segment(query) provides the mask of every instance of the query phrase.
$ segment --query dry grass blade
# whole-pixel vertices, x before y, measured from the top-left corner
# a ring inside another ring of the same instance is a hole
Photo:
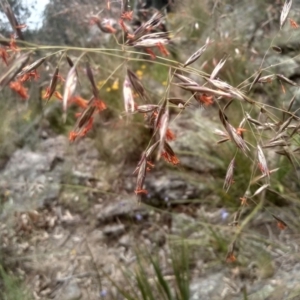
[[[258,157],[259,167],[263,175],[267,175],[269,177],[270,172],[269,171],[267,164],[266,159],[261,147],[258,145],[257,144],[257,149]]]
[[[243,118],[238,127],[240,130],[243,129],[245,123],[247,119],[245,118]]]
[[[280,53],[282,53],[282,49],[280,47],[276,46],[272,46],[272,48],[275,52]]]
[[[272,142],[277,141],[281,139],[285,139],[289,138],[289,137],[288,133],[284,131],[285,132],[282,132],[278,134],[277,134],[268,142]]]
[[[292,137],[294,134],[298,132],[300,128],[300,123],[299,125],[295,127],[290,136]]]
[[[276,74],[272,74],[270,75],[264,76],[259,78],[257,82],[262,83],[271,83],[275,78],[276,80]]]
[[[63,114],[64,112],[63,118],[64,122],[66,121],[66,117],[67,105],[70,98],[71,98],[75,91],[77,82],[77,78],[75,66],[73,66],[70,70],[67,76],[65,86],[63,100]]]
[[[228,135],[223,131],[218,129],[215,129],[214,132],[216,134],[223,137],[227,137],[228,139]]]
[[[253,85],[257,83],[261,76],[262,72],[263,71],[259,71],[255,77],[253,81],[250,86],[249,91],[252,89]]]
[[[227,93],[230,93],[231,97],[236,98],[240,100],[244,100],[250,103],[253,103],[253,101],[238,90],[232,86],[225,82],[220,80],[212,79],[207,79],[212,85],[221,90]]]
[[[154,152],[159,144],[159,140],[157,141],[146,150],[143,154],[136,168],[133,173],[133,175],[137,174],[138,170],[139,172],[140,167],[144,160],[146,160],[146,163],[150,158],[151,156]]]
[[[135,104],[133,95],[129,78],[126,75],[123,85],[123,94],[125,111],[128,113],[130,112],[134,112],[135,108]],[[141,112],[139,108],[139,107],[136,109],[140,112]],[[148,112],[147,110],[146,112]]]
[[[217,140],[217,144],[220,144],[228,141],[231,139],[228,137],[223,139],[222,139],[218,141]]]
[[[246,143],[242,137],[241,134],[239,134],[233,126],[227,122],[227,126],[226,126],[229,136],[230,136],[237,146],[239,148],[246,154],[247,151],[249,151],[249,149]]]
[[[7,70],[5,71],[3,75],[0,76],[0,86],[4,87],[5,86],[11,82],[15,77],[24,67],[28,63],[29,59],[29,54],[31,53],[27,53],[23,54],[16,59],[14,60],[13,64],[9,66]],[[1,87],[0,89],[1,91]]]
[[[66,54],[66,58],[68,63],[71,69],[74,65],[74,64],[70,57],[67,55]]]
[[[71,69],[74,65],[74,63],[70,57],[66,54],[66,59],[68,63],[68,64],[70,67]],[[76,73],[78,81],[79,87],[80,85],[80,83],[77,69],[76,68]]]
[[[208,43],[207,43],[203,46],[188,58],[186,62],[184,63],[183,67],[185,67],[191,64],[201,57],[201,56],[205,51],[207,48]]]
[[[157,159],[159,159],[163,149],[164,149],[164,146],[166,137],[166,133],[168,128],[169,122],[169,113],[168,109],[164,109],[164,112],[161,116],[158,124],[159,128],[160,141],[159,144],[159,150]],[[158,119],[160,115],[158,115],[157,117],[157,121]]]
[[[291,112],[290,111],[293,105],[296,98],[294,95],[290,102],[288,107],[287,112]]]
[[[71,131],[69,136],[69,140],[72,141],[76,140],[76,138],[81,137],[86,135],[88,131],[92,128],[93,120],[93,116],[96,110],[96,106],[91,99],[87,107],[79,117],[75,125],[73,130]]]
[[[291,122],[293,120],[293,116],[292,116],[286,120],[280,127],[277,133],[278,134],[282,133],[288,126]]]
[[[281,140],[273,141],[268,143],[261,147],[264,148],[272,148],[280,146],[289,146],[290,144],[290,142],[280,139]]]
[[[132,174],[135,175],[137,174],[141,165],[144,159],[145,161],[146,157],[144,153],[143,154],[135,169]]]
[[[187,77],[181,74],[175,73],[174,74],[175,78],[176,77],[185,83],[189,86],[199,86],[198,83]]]
[[[156,141],[153,145],[149,147],[150,148],[146,151],[146,155],[145,153],[147,159],[149,159],[159,144],[159,141]]]
[[[75,125],[74,131],[78,131],[82,129],[89,121],[92,117],[96,110],[96,108],[93,104],[92,106],[92,101],[88,106],[83,112],[78,119]]]
[[[223,112],[233,103],[233,99],[230,99],[223,108]]]
[[[254,185],[252,184],[256,183],[267,176],[268,175],[262,175],[258,176],[252,179],[250,183],[250,185]],[[278,168],[270,170],[269,169],[269,174],[272,174],[278,171],[280,169]]]
[[[56,67],[55,71],[51,79],[50,85],[49,88],[49,92],[47,98],[47,103],[49,100],[52,96],[56,89],[58,78],[59,69],[60,68]]]
[[[178,159],[170,145],[166,142],[164,144],[164,151],[161,155],[163,156],[165,160],[174,165],[180,164],[179,163],[179,159]]]
[[[299,180],[298,171],[297,173],[297,168],[292,158],[292,154],[290,153],[291,152],[285,149],[284,149],[280,151],[276,151],[274,152],[280,155],[286,156],[289,161],[293,167],[295,171],[297,177]],[[294,151],[295,153],[295,150]]]
[[[293,86],[300,86],[295,82],[293,81],[281,74],[276,74],[276,75],[278,79],[283,81]]]
[[[225,115],[221,109],[219,109],[219,117],[225,129],[226,129],[226,124],[228,119],[226,115]]]
[[[168,33],[162,32],[158,32],[160,33],[153,33],[143,36],[135,41],[134,42],[131,40],[129,45],[135,46],[136,47],[149,48],[156,47],[159,45],[165,45],[169,43],[169,37]]]
[[[149,30],[151,30],[157,27],[161,24],[163,16],[160,12],[156,12],[150,19],[135,30],[134,34],[133,34],[135,38],[134,38],[135,40],[141,38],[144,34],[149,32]]]
[[[234,181],[233,180],[234,167],[235,163],[235,158],[233,158],[230,163],[227,169],[226,175],[225,177],[225,181],[223,186],[224,187],[222,188],[226,190],[227,193],[231,185]]]
[[[181,85],[179,84],[178,86],[193,93],[195,92],[199,92],[216,96],[228,98],[232,98],[234,96],[230,93],[218,90],[214,90],[203,86],[197,86],[191,85],[193,86],[185,85]]]
[[[280,28],[281,30],[286,21],[292,5],[292,0],[286,0],[283,7],[280,18]]]
[[[224,59],[221,59],[219,63],[216,66],[211,74],[210,78],[211,80],[215,78],[221,69],[224,65],[227,59],[226,58],[222,58]]]
[[[150,104],[146,105],[141,105],[136,107],[138,108],[136,108],[139,113],[147,113],[152,112],[158,109],[159,107],[158,105]]]
[[[1,7],[2,5],[3,10],[7,17],[12,27],[12,28],[16,33],[19,39],[24,40],[24,37],[22,32],[19,26],[19,24],[13,12],[11,7],[7,1],[5,1],[5,5],[2,1],[1,3]]]
[[[141,194],[146,194],[147,192],[147,191],[143,189],[144,182],[146,177],[147,165],[147,161],[145,155],[141,162],[138,172],[136,186],[135,192],[138,198],[138,202],[141,202]]]
[[[181,106],[189,106],[189,103],[187,101],[180,98],[168,98],[167,100],[171,103],[177,106],[183,105]]]
[[[245,155],[246,155],[247,151],[249,151],[249,149],[246,143],[243,139],[237,132],[235,128],[230,124],[227,122],[226,121],[226,126],[225,128],[229,135],[231,139],[236,145],[238,148],[242,150]]]
[[[252,118],[251,117],[248,113],[246,113],[247,121],[248,121],[253,124],[258,126],[262,126],[263,124],[260,122]]]
[[[236,261],[236,257],[235,257],[234,253],[236,246],[235,247],[236,241],[233,242],[229,245],[227,254],[226,255],[226,261],[227,263],[231,263]]]
[[[143,85],[139,79],[134,72],[127,68],[127,75],[131,84],[131,85],[136,93],[142,98],[145,100],[147,100],[147,96],[144,88]]]
[[[167,99],[165,98],[162,104],[159,109],[155,122],[154,127],[156,130],[160,125],[161,127],[161,120],[163,115],[165,114],[167,105]]]
[[[97,87],[95,83],[95,82],[92,70],[91,69],[89,62],[87,62],[86,65],[86,72],[89,80],[92,86],[92,88],[93,94],[95,99],[99,99],[99,95]]]
[[[273,218],[277,221],[277,227],[281,230],[286,230],[284,229],[288,228],[287,222],[286,224],[282,219],[278,217],[273,214],[272,213]]]
[[[29,65],[23,68],[22,71],[17,74],[17,77],[20,77],[24,75],[25,74],[37,69],[45,60],[46,58],[44,57],[42,58],[41,58]]]
[[[230,226],[238,226],[241,214],[241,208],[239,208],[234,215],[233,220],[234,221],[228,224]]]
[[[264,184],[264,185],[260,187],[260,188],[255,191],[255,192],[251,197],[251,198],[257,196],[258,195],[269,187],[269,184]]]

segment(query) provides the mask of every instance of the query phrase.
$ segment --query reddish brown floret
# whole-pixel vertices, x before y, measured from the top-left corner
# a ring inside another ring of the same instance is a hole
[[[10,41],[9,46],[10,44],[9,48],[13,51],[18,52],[16,51],[20,51],[19,47],[17,47],[15,38],[12,36],[11,37]]]
[[[106,105],[102,100],[96,99],[94,103],[94,105],[98,110],[100,112],[106,109]]]
[[[195,97],[197,101],[201,104],[205,106],[209,106],[213,104],[213,96],[210,96],[204,93],[202,94],[196,94]]]
[[[247,199],[246,197],[242,197],[240,198],[241,202],[241,205],[244,206],[248,206]]]
[[[170,54],[166,48],[162,43],[157,43],[157,46],[159,50],[162,54],[162,55],[167,56]]]
[[[69,134],[69,141],[74,142],[72,141],[76,141],[74,140],[78,137],[78,133],[77,133],[73,131],[72,130]]]
[[[11,82],[10,84],[10,88],[19,94],[22,99],[27,99],[29,98],[28,93],[27,94],[28,89],[24,87],[20,81],[19,80],[17,81]]]
[[[92,128],[93,124],[93,119],[92,117],[87,121],[85,126],[76,130],[74,130],[69,133],[69,141],[73,142],[74,141],[75,141],[77,137],[82,137],[86,135]],[[78,118],[80,116],[79,114]]]
[[[25,24],[21,24],[17,26],[14,27],[18,29],[23,29],[27,27],[27,25]]]
[[[0,47],[0,57],[1,57],[3,62],[7,65],[8,65],[7,59],[8,61],[9,56],[6,50],[2,47]]]
[[[62,95],[57,91],[55,91],[54,94],[56,98],[62,101],[63,99]]]
[[[120,18],[119,23],[120,25],[123,31],[123,32],[128,33],[128,29],[124,23],[125,22],[121,19]]]
[[[70,102],[74,103],[80,107],[84,109],[86,109],[88,105],[88,103],[89,101],[82,98],[83,97],[77,96],[75,96],[71,98],[70,101]]]
[[[143,189],[136,189],[135,192],[136,195],[142,194],[146,194],[149,192],[147,190]]]
[[[123,12],[121,16],[121,19],[131,21],[133,18],[133,11],[126,11],[128,12]]]
[[[174,165],[180,164],[179,163],[179,159],[175,156],[177,155],[172,155],[168,153],[165,151],[164,150],[161,154],[162,157],[168,162],[173,164]]]
[[[156,60],[156,55],[154,53],[150,48],[146,48],[145,51],[152,57],[150,58],[154,60],[155,58]]]
[[[231,253],[232,254],[229,254],[226,258],[226,262],[228,263],[232,263],[236,261],[236,259],[235,255]]]
[[[166,134],[166,139],[169,141],[174,141],[176,138],[175,134],[169,129],[167,129]]]
[[[24,74],[20,79],[21,82],[25,82],[32,79],[36,80],[40,77],[39,76],[36,70],[34,70],[30,72]]]
[[[294,29],[300,28],[299,27],[299,26],[296,22],[295,20],[294,22],[294,20],[290,18],[289,20],[290,22],[291,27]]]

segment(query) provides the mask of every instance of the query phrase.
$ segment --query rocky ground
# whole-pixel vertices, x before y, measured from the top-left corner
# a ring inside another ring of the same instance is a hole
[[[0,216],[1,244],[4,260],[2,265],[23,280],[30,293],[30,299],[58,299],[63,300],[94,299],[123,299],[110,279],[126,288],[123,269],[132,270],[136,269],[137,249],[144,249],[160,257],[162,270],[171,281],[173,275],[169,258],[173,243],[183,238],[191,247],[191,300],[220,299],[300,299],[297,295],[300,288],[298,281],[300,270],[297,224],[284,231],[277,230],[270,215],[262,212],[257,216],[241,241],[239,247],[241,254],[237,262],[230,264],[225,263],[227,247],[234,232],[227,224],[232,221],[233,212],[225,207],[213,186],[216,182],[215,174],[224,167],[221,158],[207,159],[208,148],[213,139],[211,134],[200,134],[214,129],[214,121],[195,121],[190,128],[182,118],[172,126],[177,135],[177,142],[173,145],[181,160],[180,168],[167,168],[160,165],[149,174],[146,183],[149,193],[143,204],[138,205],[133,194],[135,179],[131,174],[134,166],[125,170],[123,165],[110,165],[102,161],[93,140],[86,138],[70,146],[66,136],[49,136],[40,141],[34,149],[22,148],[15,151],[1,172],[0,181],[3,208]],[[192,116],[197,120],[206,113],[198,109]],[[284,215],[290,215],[289,220],[294,218],[287,206]],[[199,144],[186,142],[195,139],[201,140]],[[187,129],[181,135],[179,128]]]

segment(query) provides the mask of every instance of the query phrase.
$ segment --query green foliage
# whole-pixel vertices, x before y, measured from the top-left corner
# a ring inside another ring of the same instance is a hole
[[[4,300],[15,300],[22,299],[27,300],[25,299],[30,299],[21,282],[22,281],[18,279],[12,275],[8,274],[4,269],[0,262],[0,298]]]
[[[166,275],[165,268],[160,262],[158,254],[151,253],[146,250],[142,251],[140,246],[136,251],[137,261],[137,266],[133,273],[129,273],[123,270],[124,278],[130,288],[123,288],[127,285],[119,285],[111,279],[113,284],[124,298],[128,300],[138,299],[149,300],[186,300],[190,299],[190,283],[189,246],[182,240],[176,247],[172,248],[170,258],[171,262],[169,267],[171,271],[171,275]]]

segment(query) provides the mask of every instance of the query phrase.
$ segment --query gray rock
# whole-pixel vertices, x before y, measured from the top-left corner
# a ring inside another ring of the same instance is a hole
[[[207,300],[222,299],[221,294],[222,290],[224,289],[226,285],[223,281],[224,274],[222,273],[218,273],[214,274],[208,275],[203,278],[199,278],[194,281],[191,285],[190,288],[190,296],[191,294],[190,300]]]
[[[143,198],[143,202],[155,206],[167,206],[176,200],[183,200],[199,198],[202,194],[202,196],[208,192],[208,186],[201,182],[197,182],[193,184],[187,181],[184,174],[174,173],[165,171],[164,173],[158,173],[158,172],[150,174],[146,177],[146,187],[149,193]]]
[[[196,222],[195,219],[183,213],[181,213],[174,215],[174,217],[172,219],[172,233],[175,234],[180,234],[190,228],[193,228]]]
[[[46,202],[54,200],[59,196],[61,176],[62,175],[61,166],[56,159],[55,153],[46,153],[34,152],[25,148],[18,150],[12,155],[1,176],[0,183],[0,188],[9,194],[9,203],[12,204],[13,208],[23,210],[35,208],[43,206]]]
[[[125,234],[127,235],[124,235],[120,238],[118,242],[119,242],[119,245],[127,248],[130,246],[131,246],[132,242],[132,240],[130,236],[131,235]]]
[[[110,203],[106,206],[98,213],[97,218],[101,223],[103,223],[111,221],[132,218],[136,219],[136,215],[144,217],[146,217],[148,214],[147,210],[141,206],[137,204],[136,199],[132,198],[131,199],[123,200]]]
[[[78,285],[75,281],[71,281],[66,284],[60,292],[59,290],[59,292],[55,298],[55,300],[77,300],[81,299],[82,295],[82,293],[79,286]]]
[[[299,74],[299,70],[298,72],[299,67],[298,63],[293,59],[289,56],[283,55],[272,55],[266,58],[266,65],[271,66],[275,66],[270,68],[270,72],[272,73],[276,73],[281,74],[288,78],[296,74],[300,75]]]
[[[206,116],[204,111],[200,109],[197,109],[193,111],[187,111],[175,122],[171,123],[171,128],[176,134],[176,141],[170,145],[179,158],[180,162],[180,166],[202,173],[208,173],[211,171],[217,170],[224,167],[224,162],[218,157],[221,155],[215,155],[216,143],[218,137],[213,133],[215,128],[221,127],[218,123],[214,122]]]
[[[33,150],[26,148],[16,150],[11,156],[4,169],[0,174],[0,194],[6,195],[6,202],[3,212],[3,216],[7,215],[10,211],[37,209],[52,203],[59,198],[62,188],[62,183],[70,184],[79,183],[86,184],[88,180],[92,178],[96,182],[104,182],[103,173],[99,174],[99,170],[102,170],[98,152],[93,141],[89,139],[85,139],[70,145],[66,136],[58,136],[44,140]]]
[[[125,225],[123,224],[117,224],[115,225],[108,225],[104,227],[103,232],[107,237],[113,238],[117,237],[121,235],[125,232]]]

